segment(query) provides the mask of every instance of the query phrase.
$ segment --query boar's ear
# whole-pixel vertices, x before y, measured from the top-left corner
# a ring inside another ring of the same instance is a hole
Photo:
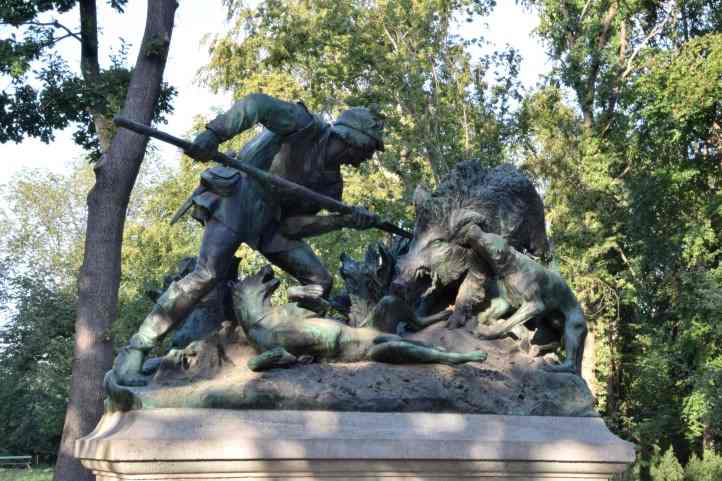
[[[431,196],[429,192],[421,186],[417,186],[414,193],[413,201],[417,210],[422,209],[427,205],[430,200]]]
[[[416,220],[416,226],[418,227],[426,224],[428,216],[429,207],[431,202],[431,194],[421,186],[417,186],[414,193],[413,200],[415,206]]]
[[[451,212],[449,219],[449,223],[450,241],[461,241],[461,236],[465,229],[463,229],[471,224],[479,225],[483,230],[484,223],[484,219],[482,215],[475,211],[470,209],[457,209]]]

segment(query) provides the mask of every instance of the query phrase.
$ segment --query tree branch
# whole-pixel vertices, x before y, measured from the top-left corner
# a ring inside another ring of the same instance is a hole
[[[80,39],[77,34],[69,33],[58,37],[54,37],[52,41],[44,45],[50,46],[55,44],[67,38],[73,37],[74,38],[78,40],[80,40]]]
[[[72,31],[67,27],[63,25],[56,20],[52,22],[53,27],[59,28],[66,31],[69,36],[72,36],[78,40],[78,41],[82,41],[79,32],[74,32]]]
[[[592,0],[587,0],[583,8],[579,18],[579,24],[581,24],[586,15],[590,6],[591,6]]]
[[[596,48],[596,52],[593,56],[589,74],[586,82],[584,96],[581,100],[581,107],[584,117],[584,127],[591,128],[593,124],[593,111],[596,82],[601,64],[601,52],[606,46],[609,41],[611,33],[611,24],[618,11],[619,4],[617,0],[613,0],[610,4],[602,20],[602,29],[597,37]]]
[[[100,70],[98,56],[98,46],[97,13],[95,0],[80,0],[79,4],[81,24],[81,70],[84,80],[89,83],[95,82],[98,78],[100,74]],[[105,113],[91,107],[90,111],[99,141],[101,151],[104,152],[109,148],[113,128],[110,119],[106,117]]]
[[[81,69],[83,76],[86,81],[94,81],[99,75],[98,46],[97,19],[97,13],[95,0],[81,0],[79,3],[80,8],[81,30]]]
[[[651,39],[662,31],[668,22],[672,19],[675,12],[671,11],[662,22],[655,26],[655,27],[643,40],[635,49],[632,54],[627,61],[625,69],[621,76],[621,79],[625,79],[629,75],[633,69],[634,65],[633,64],[635,59],[642,49]]]
[[[622,249],[616,242],[612,249],[616,250],[624,264],[627,266],[634,280],[639,284],[640,284],[639,278],[635,270]]]
[[[393,37],[387,28],[385,24],[383,24],[383,29],[386,35],[393,46],[395,51],[399,53],[399,49],[398,44]]]
[[[611,125],[611,120],[615,110],[619,95],[620,85],[622,78],[618,75],[613,81],[613,83],[607,103],[607,106],[605,110],[604,117],[606,124],[601,136],[604,138]],[[625,63],[626,55],[628,44],[627,27],[627,23],[626,19],[623,19],[620,27],[619,38],[618,68]]]
[[[634,61],[641,51],[652,38],[660,33],[674,16],[674,9],[673,5],[665,19],[654,27],[650,32],[635,49],[632,53],[629,58],[625,60],[626,56],[627,41],[626,28],[626,22],[622,24],[622,28],[620,32],[620,42],[619,65],[625,65],[624,71],[615,79],[613,88],[610,96],[605,114],[606,124],[601,134],[604,137],[612,125],[614,111],[618,97],[621,82],[627,78],[634,69]],[[628,169],[624,169],[626,174]]]
[[[78,40],[78,41],[82,41],[80,36],[80,32],[74,32],[69,28],[62,24],[56,20],[49,22],[44,22],[32,21],[24,22],[18,25],[14,25],[16,27],[23,26],[37,26],[52,27],[64,30],[68,34],[61,38],[66,38],[71,36]],[[13,25],[8,22],[0,22],[0,24],[5,25]]]

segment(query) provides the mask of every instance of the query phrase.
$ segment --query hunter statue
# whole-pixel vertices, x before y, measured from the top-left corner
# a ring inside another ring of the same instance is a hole
[[[204,224],[205,229],[196,266],[192,272],[172,283],[160,297],[137,331],[115,359],[114,371],[121,385],[143,385],[147,381],[140,372],[146,355],[171,330],[177,327],[196,305],[225,275],[239,246],[243,243],[263,254],[271,263],[292,275],[301,285],[289,291],[289,297],[307,304],[322,303],[332,288],[332,276],[307,244],[301,239],[347,227],[365,230],[379,224],[379,218],[359,206],[349,214],[317,216],[321,206],[272,189],[235,169],[221,166],[206,170],[201,176],[201,184],[193,193],[186,205],[192,209],[192,216]],[[374,152],[384,150],[382,119],[370,109],[357,107],[342,112],[336,121],[330,124],[313,114],[301,103],[290,103],[262,94],[251,94],[238,101],[230,110],[211,121],[186,150],[186,154],[199,161],[207,161],[218,155],[219,144],[261,123],[264,130],[247,143],[236,155],[238,161],[340,201],[343,187],[340,165],[358,166],[373,156]]]

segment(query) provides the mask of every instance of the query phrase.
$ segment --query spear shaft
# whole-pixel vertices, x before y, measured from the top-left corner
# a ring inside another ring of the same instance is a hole
[[[352,214],[355,208],[332,198],[314,191],[308,188],[244,163],[220,152],[216,152],[211,160],[243,172],[265,185],[269,184],[279,188],[287,193],[312,202],[320,207],[332,212],[344,214]],[[149,136],[178,147],[185,151],[190,151],[192,143],[156,129],[123,117],[115,117],[113,121],[117,125],[143,135]],[[372,227],[407,238],[412,238],[412,234],[388,221],[381,220]]]

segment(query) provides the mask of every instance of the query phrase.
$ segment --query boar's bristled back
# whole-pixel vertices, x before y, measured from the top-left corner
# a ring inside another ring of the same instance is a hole
[[[491,232],[504,236],[517,250],[530,253],[538,257],[547,258],[549,245],[546,234],[543,202],[531,181],[512,164],[504,164],[490,168],[484,168],[476,159],[458,163],[441,182],[437,188],[425,203],[421,212],[417,212],[418,221],[424,223],[442,223],[451,218],[451,213],[456,209],[468,209],[479,213],[483,221],[482,229],[487,232]]]

